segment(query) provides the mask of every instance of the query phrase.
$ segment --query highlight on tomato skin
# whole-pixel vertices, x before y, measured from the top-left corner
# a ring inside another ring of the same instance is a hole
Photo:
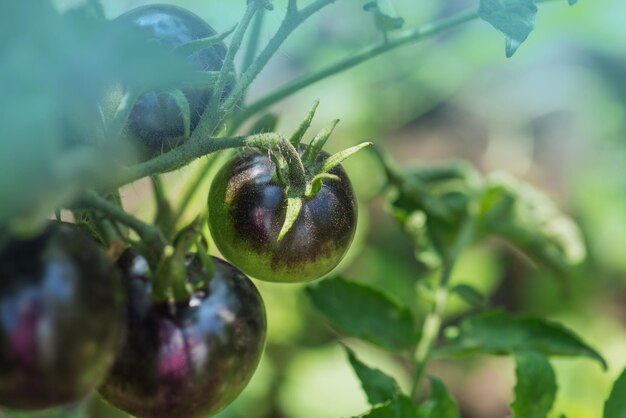
[[[146,276],[146,264],[142,257],[132,251],[126,251],[119,260],[129,294],[127,310],[128,326],[126,341],[110,374],[99,391],[105,400],[128,413],[144,418],[162,418],[169,417],[186,418],[208,416],[216,413],[234,400],[245,387],[255,371],[263,350],[267,329],[264,304],[254,284],[236,268],[218,258],[213,258],[215,273],[207,285],[195,291],[188,299],[172,304],[168,302],[153,302],[150,296],[151,285]],[[196,283],[206,272],[197,259],[191,256],[187,269],[189,283]]]
[[[12,239],[0,252],[0,405],[13,409],[26,410],[43,409],[77,402],[86,396],[102,382],[112,365],[123,335],[123,314],[124,294],[119,273],[113,262],[91,239],[72,226],[53,224],[37,237],[29,239]]]
[[[282,239],[277,240],[286,216],[286,188],[277,178],[275,165],[266,154],[253,150],[249,150],[234,157],[224,165],[216,175],[212,183],[208,200],[210,231],[217,247],[224,257],[251,277],[265,281],[289,283],[311,281],[331,271],[345,255],[355,234],[357,221],[357,206],[349,177],[341,166],[334,167],[329,173],[338,179],[324,180],[320,191],[311,198],[302,197],[303,207],[293,226]],[[320,165],[329,155],[322,151],[317,157],[315,164]],[[304,152],[305,147],[300,147],[300,153]]]
[[[175,5],[156,4],[135,8],[117,17],[111,24],[121,25],[135,30],[150,41],[157,41],[166,47],[173,49],[188,42],[216,35],[216,31],[206,22],[194,13]],[[140,143],[152,151],[158,153],[170,150],[184,139],[184,123],[180,107],[173,97],[163,92],[149,91],[141,95],[135,104],[129,117],[128,126],[130,133],[138,138]],[[226,54],[226,45],[221,41],[209,47],[196,52],[187,57],[187,61],[194,70],[207,71],[220,71]],[[211,88],[185,89],[183,92],[189,104],[190,116],[190,130],[193,131],[197,125],[211,95]]]

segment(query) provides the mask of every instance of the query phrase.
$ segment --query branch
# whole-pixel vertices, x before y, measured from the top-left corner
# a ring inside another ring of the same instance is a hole
[[[300,90],[321,80],[347,70],[384,53],[402,46],[422,40],[451,28],[478,18],[477,9],[471,9],[425,25],[412,31],[407,32],[397,38],[369,46],[352,56],[342,60],[323,69],[295,80],[245,108],[240,114],[236,123],[240,124],[254,114],[274,104]],[[313,13],[318,10],[315,3],[298,13]]]

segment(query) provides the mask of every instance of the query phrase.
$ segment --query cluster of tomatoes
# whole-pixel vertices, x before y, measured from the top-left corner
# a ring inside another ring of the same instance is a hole
[[[189,293],[183,298],[163,300],[154,296],[154,268],[137,249],[127,248],[116,261],[90,236],[73,224],[51,221],[36,238],[12,238],[0,247],[0,406],[23,410],[43,409],[77,402],[95,390],[109,403],[133,415],[146,418],[211,416],[233,400],[243,389],[254,372],[262,353],[266,332],[266,316],[262,298],[253,283],[242,271],[255,278],[275,282],[298,282],[316,279],[334,268],[347,251],[356,229],[356,206],[349,180],[340,165],[329,171],[334,180],[325,182],[315,195],[302,198],[302,208],[289,232],[283,238],[278,236],[286,216],[286,188],[267,154],[252,149],[237,155],[221,169],[213,181],[209,197],[209,227],[219,250],[232,264],[206,254],[188,253],[184,260],[184,275]],[[183,134],[183,120],[175,99],[150,91],[137,99],[126,126],[141,146],[163,153],[172,148]],[[175,6],[160,5],[137,8],[117,18],[114,22],[135,27],[153,39],[172,48],[190,41],[214,36],[215,31],[198,16]],[[220,70],[227,49],[221,42],[188,57],[191,65],[200,70]],[[191,110],[191,128],[195,128],[210,98],[210,89],[184,91]],[[310,164],[318,165],[329,156],[322,152]]]

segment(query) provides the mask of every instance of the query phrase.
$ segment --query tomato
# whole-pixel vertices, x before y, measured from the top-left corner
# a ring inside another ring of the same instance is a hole
[[[55,224],[36,238],[24,240],[12,239],[0,252],[0,405],[17,409],[42,409],[80,400],[100,384],[112,365],[123,336],[123,288],[118,269],[89,237],[71,226]]]
[[[277,178],[275,165],[267,155],[254,150],[249,150],[236,156],[223,166],[212,181],[209,197],[209,226],[216,245],[225,258],[254,278],[276,282],[302,282],[317,278],[331,271],[347,252],[355,233],[357,218],[357,207],[349,178],[340,165],[329,171],[339,179],[324,179],[322,189],[311,198],[303,198],[302,210],[289,232],[278,242],[278,236],[284,222],[286,210],[286,188]],[[315,163],[319,164],[329,156],[326,152],[320,152]]]
[[[150,296],[151,285],[146,276],[148,270],[145,259],[128,250],[120,259],[119,264],[124,274],[129,291],[127,338],[109,377],[100,389],[101,395],[113,405],[131,414],[144,418],[174,417],[183,418],[206,416],[216,413],[238,396],[254,373],[262,352],[266,333],[266,317],[263,301],[253,283],[238,270],[224,261],[214,258],[215,273],[207,285],[197,290],[186,300],[174,303],[164,302],[153,302]],[[198,283],[205,273],[197,258],[192,258],[186,269],[189,283]]]
[[[180,7],[171,5],[149,5],[134,9],[116,18],[114,23],[130,26],[151,40],[155,40],[172,49],[191,41],[216,35],[216,31],[197,15]],[[143,145],[156,152],[167,151],[176,145],[184,136],[184,124],[180,109],[172,97],[155,91],[143,93],[135,104],[128,121],[129,131],[138,138]],[[193,54],[187,59],[193,69],[208,71],[217,71],[221,69],[226,52],[226,46],[221,42]],[[194,89],[184,91],[190,107],[191,131],[195,128],[208,103],[211,93],[210,89]]]

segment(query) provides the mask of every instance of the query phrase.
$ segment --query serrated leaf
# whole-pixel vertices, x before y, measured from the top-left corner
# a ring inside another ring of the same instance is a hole
[[[455,286],[451,289],[451,293],[455,294],[462,298],[465,302],[474,307],[484,307],[486,303],[485,296],[481,294],[478,290],[471,286],[466,284],[460,284]]]
[[[375,288],[340,278],[334,278],[322,281],[307,287],[306,292],[316,309],[320,312],[330,321],[334,328],[347,335],[365,340],[384,348],[395,351],[413,348],[418,338],[418,332],[410,311]]]
[[[478,15],[484,20],[489,23],[500,32],[504,34],[506,42],[506,56],[511,57],[519,47],[521,43],[525,41],[530,33],[535,27],[537,8],[534,0],[481,0],[479,6]]]
[[[557,386],[555,373],[548,359],[543,354],[527,351],[529,352],[518,352],[514,353],[516,364],[516,374],[515,399],[511,406],[515,418],[546,418],[552,407],[556,398]]]
[[[456,403],[448,391],[444,383],[436,378],[430,377],[431,391],[429,398],[420,405],[418,412],[418,418],[459,418],[460,414]]]
[[[368,399],[368,402],[373,406],[387,402],[393,399],[400,394],[400,390],[395,380],[379,370],[371,368],[362,363],[349,348],[346,347],[348,358],[357,376],[360,380],[364,391]]]
[[[586,259],[586,250],[580,230],[573,220],[561,212],[555,203],[547,196],[530,185],[514,178],[505,173],[495,173],[489,176],[480,205],[483,226],[486,234],[494,234],[504,238],[535,260],[550,268],[557,273],[563,275],[570,273],[574,267]]]
[[[626,368],[615,382],[609,397],[604,406],[604,411],[603,418],[626,418]]]
[[[469,317],[460,324],[458,336],[449,340],[446,345],[436,350],[436,355],[465,355],[483,353],[487,354],[508,355],[518,351],[534,351],[549,356],[579,356],[586,357],[596,360],[606,369],[606,362],[599,353],[586,344],[574,333],[558,323],[539,318],[524,316],[515,316],[503,311],[491,311]]]
[[[362,415],[357,418],[420,418],[415,403],[409,398],[403,395],[402,395],[382,406],[376,408],[363,415]]]

